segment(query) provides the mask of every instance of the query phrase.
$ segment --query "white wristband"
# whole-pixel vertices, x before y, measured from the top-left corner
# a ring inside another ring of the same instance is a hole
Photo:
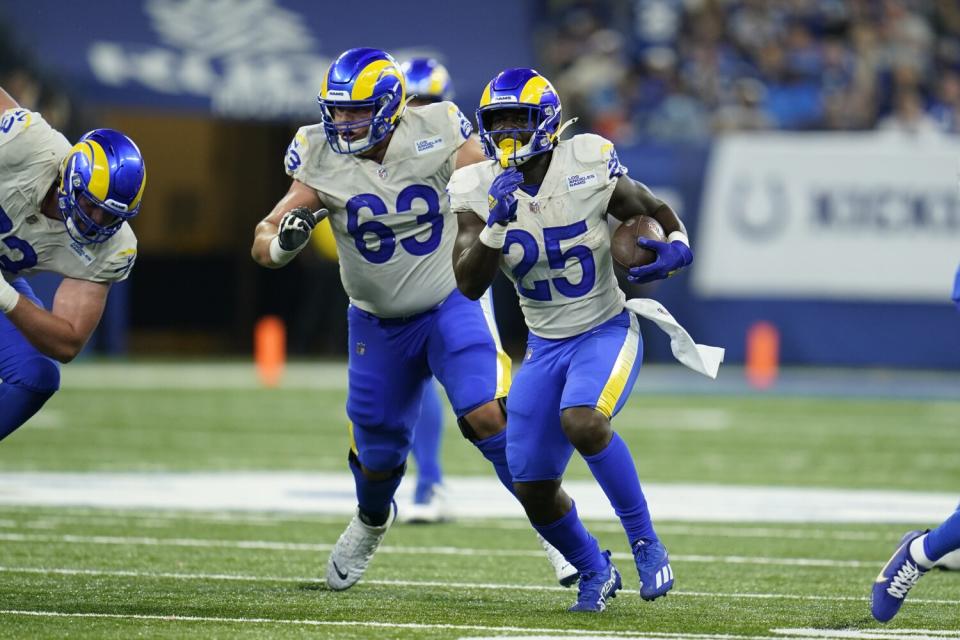
[[[269,245],[269,255],[272,262],[278,266],[284,266],[298,254],[306,244],[306,242],[293,250],[285,250],[279,246],[279,236],[274,236]]]
[[[499,250],[503,248],[505,241],[505,237],[507,233],[507,226],[495,223],[493,226],[485,226],[479,235],[479,241],[486,246],[493,249]]]
[[[0,276],[0,312],[7,314],[12,311],[19,301],[20,295],[13,286]]]
[[[679,240],[689,248],[690,246],[689,240],[685,233],[678,231],[674,231],[669,234],[667,238],[668,243]]]

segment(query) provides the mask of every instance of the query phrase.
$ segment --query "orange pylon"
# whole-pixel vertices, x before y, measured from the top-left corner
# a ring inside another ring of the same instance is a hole
[[[286,332],[283,320],[277,316],[264,316],[256,324],[254,330],[254,359],[258,375],[262,383],[268,387],[274,387],[278,385],[283,374],[286,358]]]
[[[759,321],[750,326],[747,333],[745,365],[745,371],[748,382],[757,389],[767,389],[775,383],[779,372],[779,332],[773,324],[763,321]]]

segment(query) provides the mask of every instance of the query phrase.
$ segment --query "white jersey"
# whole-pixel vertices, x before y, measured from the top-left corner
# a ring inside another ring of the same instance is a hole
[[[37,113],[18,108],[5,111],[0,118],[0,272],[8,282],[20,276],[42,271],[58,273],[66,277],[102,283],[119,281],[127,278],[136,256],[136,237],[125,222],[116,233],[103,243],[80,245],[71,239],[62,220],[49,218],[41,213],[41,204],[58,177],[61,163],[72,147],[65,137],[54,129]]]
[[[618,178],[626,172],[618,160],[612,143],[598,135],[584,134],[561,142],[554,148],[548,170],[537,194],[531,196],[519,189],[515,193],[518,200],[517,221],[509,224],[500,267],[516,285],[522,310],[529,330],[537,336],[553,339],[571,337],[585,332],[618,314],[624,309],[625,296],[618,287],[610,254],[610,235],[606,221],[607,207]],[[486,162],[465,167],[456,171],[448,187],[454,212],[473,211],[485,221],[488,216],[487,193],[493,179],[503,171],[495,162]]]
[[[457,287],[451,263],[456,227],[445,188],[455,168],[456,153],[472,131],[469,123],[453,103],[445,102],[406,109],[393,133],[382,163],[332,151],[321,124],[303,127],[297,133],[286,154],[285,169],[290,176],[314,189],[329,211],[339,256],[341,279],[352,304],[379,317],[402,317],[422,312],[437,306]]]

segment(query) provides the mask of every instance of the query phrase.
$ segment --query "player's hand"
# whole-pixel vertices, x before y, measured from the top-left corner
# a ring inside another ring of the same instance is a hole
[[[495,178],[488,191],[488,202],[489,214],[486,226],[491,227],[495,224],[505,226],[510,222],[515,221],[518,204],[517,199],[514,193],[523,181],[523,175],[515,168],[510,167]]]
[[[283,215],[279,224],[278,241],[280,248],[286,251],[293,251],[301,248],[308,241],[313,230],[318,222],[326,217],[328,212],[325,208],[312,213],[307,207],[299,207],[289,211]]]
[[[644,283],[666,278],[672,275],[678,270],[691,264],[693,260],[692,250],[683,242],[677,239],[671,242],[662,242],[641,237],[637,239],[638,246],[654,251],[657,256],[656,260],[648,265],[628,269],[628,280],[637,283]]]

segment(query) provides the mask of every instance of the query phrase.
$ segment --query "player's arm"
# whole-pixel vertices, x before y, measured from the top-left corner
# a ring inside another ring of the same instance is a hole
[[[470,136],[457,150],[455,169],[459,169],[466,166],[488,160],[484,154],[481,146],[476,136]]]
[[[655,218],[661,225],[667,236],[667,242],[660,242],[644,238],[638,238],[637,244],[656,253],[657,257],[653,263],[644,266],[631,268],[628,272],[628,281],[643,283],[666,278],[692,263],[693,257],[685,227],[675,212],[665,203],[654,195],[643,185],[622,174],[618,179],[608,206],[608,212],[621,221],[640,215],[647,215]]]
[[[262,266],[270,268],[279,268],[283,266],[299,253],[306,244],[315,225],[326,216],[327,212],[315,190],[294,178],[287,193],[272,210],[256,227],[251,253],[253,260]]]
[[[635,216],[646,215],[653,217],[660,223],[667,235],[676,232],[686,234],[685,227],[677,214],[664,202],[658,198],[643,185],[625,175],[619,177],[608,206],[608,212],[620,221],[625,221]]]
[[[455,276],[459,290],[467,297],[474,300],[479,299],[490,286],[495,278],[500,260],[502,248],[494,248],[486,245],[480,239],[481,234],[488,226],[475,212],[466,210],[456,212],[458,230],[454,248],[453,260]]]
[[[63,363],[69,362],[77,356],[89,339],[100,320],[105,306],[110,284],[68,278],[64,278],[55,295],[52,310],[48,311],[38,306],[28,299],[20,295],[4,280],[0,278],[0,309],[4,310],[8,319],[34,347],[42,353]]]
[[[0,86],[0,113],[10,109],[18,108],[19,104]]]

